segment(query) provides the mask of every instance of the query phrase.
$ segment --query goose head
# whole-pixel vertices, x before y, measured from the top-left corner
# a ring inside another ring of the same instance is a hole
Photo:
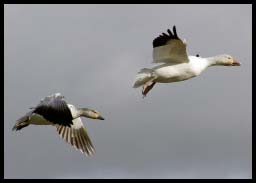
[[[236,59],[231,56],[227,54],[222,54],[224,55],[220,55],[213,57],[211,58],[213,59],[211,59],[213,63],[212,65],[216,65],[229,66],[239,66],[241,65]]]
[[[100,114],[98,111],[92,109],[84,108],[79,108],[80,116],[81,116],[93,119],[104,120],[104,119]]]

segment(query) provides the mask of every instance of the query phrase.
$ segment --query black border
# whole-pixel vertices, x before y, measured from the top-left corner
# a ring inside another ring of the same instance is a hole
[[[206,183],[223,181],[230,182],[248,182],[253,183],[251,182],[256,182],[255,177],[255,160],[254,156],[255,152],[253,147],[255,147],[255,136],[253,133],[255,126],[252,121],[252,179],[170,179],[171,181],[176,182],[186,182],[190,181],[197,182],[202,182]],[[57,1],[55,0],[49,1],[44,0],[44,1],[37,0],[36,3],[28,0],[4,0],[3,5],[3,13],[4,11],[4,4],[59,4],[57,3],[64,4],[96,4],[98,3],[87,1],[81,1],[77,0],[69,1]],[[4,147],[3,150],[2,172],[2,178],[3,182],[10,182],[18,180],[31,181],[45,181],[42,179],[4,179]],[[83,179],[45,179],[48,181],[57,183],[69,181],[83,181]],[[183,0],[183,3],[180,2],[182,1],[173,0],[172,1],[166,2],[167,4],[171,2],[173,4],[191,4],[192,2],[191,0]],[[4,114],[3,114],[2,129],[2,135],[3,137],[1,142],[3,148],[4,144]],[[245,0],[244,0],[240,2],[242,3],[230,3],[233,4],[252,4],[252,8],[253,6],[253,1]],[[215,4],[230,4],[228,3],[224,3],[224,1],[207,1],[207,5],[208,3]],[[3,63],[2,67],[3,79],[4,77],[4,52],[3,55]],[[255,75],[255,72],[252,72],[252,89],[253,91],[253,79]],[[142,3],[145,1],[135,1],[137,2],[133,4]],[[201,3],[192,3],[194,4],[205,4],[205,2],[201,2]],[[157,0],[159,1],[156,3],[165,3],[162,1]],[[252,62],[252,66],[254,67],[253,60]],[[253,108],[253,100],[252,101],[252,110]],[[252,28],[253,26],[253,18],[252,20]],[[253,47],[253,39],[252,41],[252,49]],[[2,109],[2,114],[3,112],[4,113],[4,109]],[[3,32],[3,38],[4,36],[4,30]],[[252,71],[256,70],[252,68]],[[118,4],[123,4],[121,3],[115,3]],[[131,2],[130,3],[126,3],[126,4],[130,4]],[[236,26],[239,28],[239,25]],[[96,179],[91,179],[94,180],[98,180]],[[101,4],[105,4],[107,3],[103,3]],[[219,2],[221,3],[216,3]],[[253,10],[252,13],[253,15]],[[133,180],[135,179],[130,179]],[[253,95],[252,98],[253,99]]]

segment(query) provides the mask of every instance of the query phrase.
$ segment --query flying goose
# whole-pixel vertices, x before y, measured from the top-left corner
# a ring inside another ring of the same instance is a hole
[[[19,119],[17,121],[12,130],[20,130],[25,127],[31,124],[36,125],[51,125],[56,127],[57,131],[62,138],[68,143],[85,154],[90,156],[95,154],[95,150],[80,117],[85,117],[95,119],[104,120],[100,113],[95,110],[90,109],[86,108],[77,108],[73,105],[69,104],[65,101],[64,96],[59,93],[54,94],[46,97],[41,100],[39,104],[35,107],[29,109],[33,109]]]
[[[136,76],[135,82],[133,87],[136,88],[142,86],[142,94],[144,98],[147,94],[153,87],[157,83],[166,83],[177,82],[190,79],[199,75],[208,67],[217,65],[224,66],[240,66],[240,63],[231,56],[227,54],[224,54],[205,58],[201,57],[197,54],[196,56],[188,56],[186,49],[186,44],[185,40],[183,41],[178,37],[175,26],[173,26],[173,33],[169,29],[167,30],[168,34],[164,33],[153,40],[153,63],[161,63],[161,65],[158,65],[152,68],[144,68],[140,70]]]

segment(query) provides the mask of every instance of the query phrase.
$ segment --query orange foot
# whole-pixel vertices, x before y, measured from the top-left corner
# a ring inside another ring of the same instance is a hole
[[[147,82],[147,83],[143,85],[142,94],[144,99],[145,96],[146,98],[147,93],[152,89],[156,82]]]

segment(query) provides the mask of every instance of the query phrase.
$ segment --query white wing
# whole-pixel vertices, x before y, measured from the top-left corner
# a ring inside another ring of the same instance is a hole
[[[164,33],[158,37],[154,39],[153,44],[153,63],[182,63],[187,62],[189,61],[188,56],[186,50],[186,43],[181,40],[177,35],[175,25],[173,28],[173,34],[168,28],[167,32],[170,34],[168,35]]]
[[[83,153],[86,153],[86,155],[93,155],[95,154],[95,150],[91,141],[83,124],[80,117],[73,120],[73,125],[72,123],[71,127],[56,124],[57,130],[60,136],[68,143],[74,147],[79,150]]]

